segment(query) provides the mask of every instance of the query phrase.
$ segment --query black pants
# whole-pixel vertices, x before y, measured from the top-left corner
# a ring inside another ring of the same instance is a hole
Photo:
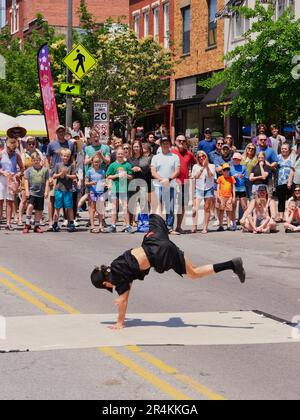
[[[283,213],[285,212],[285,208],[286,202],[292,195],[292,189],[288,189],[287,186],[288,185],[279,185],[281,186],[277,186],[276,193],[277,191],[278,203],[278,209],[279,213]]]

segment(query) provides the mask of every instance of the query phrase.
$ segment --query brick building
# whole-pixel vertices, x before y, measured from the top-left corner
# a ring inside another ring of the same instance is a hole
[[[26,34],[34,25],[37,13],[41,13],[51,26],[55,27],[58,32],[65,32],[67,24],[67,1],[57,0],[6,0],[6,22],[12,33],[22,39]],[[96,22],[100,23],[111,17],[116,19],[121,16],[125,17],[124,22],[128,22],[129,8],[128,0],[86,0],[89,11],[92,12],[95,17]],[[77,13],[80,4],[80,0],[73,0],[73,23],[74,27],[79,27],[79,19]]]
[[[130,0],[129,13],[130,26],[135,32],[139,38],[150,36],[152,36],[167,49],[171,48],[174,41],[174,0]],[[172,110],[172,104],[166,103],[154,110],[148,112],[147,116],[143,122],[147,131],[153,129],[156,124],[163,124],[170,128],[172,124],[173,113]]]
[[[170,99],[169,112],[161,119],[171,130],[174,135],[180,132],[192,136],[210,126],[213,130],[224,132],[224,121],[219,111],[213,106],[215,94],[199,87],[197,82],[208,77],[214,71],[222,70],[224,66],[224,21],[216,21],[216,12],[225,5],[223,0],[130,0],[130,25],[140,38],[151,35],[167,48],[171,47],[175,56],[174,64],[175,68],[175,75],[170,81]]]
[[[216,22],[216,14],[224,5],[224,0],[175,0],[174,23],[174,39],[176,59],[175,74],[174,82],[171,88],[171,94],[174,106],[174,125],[176,133],[182,132],[187,135],[192,137],[196,134],[201,133],[208,127],[217,132],[224,133],[224,121],[218,108],[214,106],[216,100],[220,93],[213,90],[210,92],[199,86],[199,82],[209,77],[212,72],[222,70],[224,66],[224,24],[222,20]]]

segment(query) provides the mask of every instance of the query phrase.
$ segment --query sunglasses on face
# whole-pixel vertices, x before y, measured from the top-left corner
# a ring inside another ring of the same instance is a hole
[[[129,147],[124,147],[123,150],[129,150]]]
[[[199,159],[206,159],[206,156],[205,156],[201,155],[203,156],[198,156]]]
[[[27,143],[28,146],[35,146],[35,143]]]
[[[180,144],[184,144],[188,142],[185,140],[179,140],[178,143]]]
[[[218,146],[223,146],[225,144],[223,143],[217,143]]]
[[[247,150],[252,150],[252,151],[256,149],[253,147],[248,147]]]

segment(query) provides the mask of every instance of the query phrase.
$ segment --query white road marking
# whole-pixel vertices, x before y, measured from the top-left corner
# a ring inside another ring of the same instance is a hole
[[[7,340],[0,340],[0,350],[20,349],[30,349],[30,351],[41,351],[63,349],[71,349],[94,348],[103,346],[118,347],[129,345],[197,345],[201,346],[214,345],[230,345],[283,343],[300,342],[293,339],[293,328],[249,311],[241,312],[215,312],[193,313],[143,314],[134,314],[128,315],[125,329],[120,331],[111,331],[107,327],[115,322],[117,314],[32,316],[7,318]]]

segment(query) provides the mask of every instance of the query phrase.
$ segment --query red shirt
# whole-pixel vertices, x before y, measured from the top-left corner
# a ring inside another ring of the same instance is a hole
[[[178,156],[180,160],[180,174],[178,178],[177,177],[177,182],[180,184],[185,184],[186,182],[189,178],[189,170],[190,166],[191,166],[197,163],[197,162],[193,153],[186,149],[182,155],[177,149],[175,149],[171,151]]]

